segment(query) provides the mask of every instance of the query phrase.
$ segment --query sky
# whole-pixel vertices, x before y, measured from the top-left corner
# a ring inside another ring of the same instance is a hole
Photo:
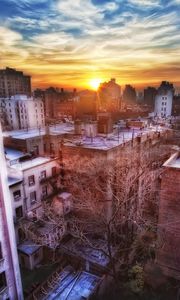
[[[98,79],[105,81],[114,77],[120,85],[131,84],[140,88],[147,85],[158,85],[161,80],[168,80],[175,83],[175,85],[180,85],[180,0],[82,0],[0,0],[0,69],[8,66],[21,70],[32,76],[32,83],[34,88],[51,86],[62,87],[88,88],[90,80]]]

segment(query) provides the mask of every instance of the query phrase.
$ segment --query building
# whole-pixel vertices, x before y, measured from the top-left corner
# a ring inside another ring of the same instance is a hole
[[[65,215],[71,211],[72,207],[72,201],[70,193],[62,193],[59,160],[56,158],[52,159],[48,157],[34,157],[30,154],[9,148],[5,148],[6,163],[8,168],[8,181],[11,205],[12,219],[15,223],[10,225],[15,228],[15,235],[19,257],[20,265],[31,270],[39,263],[40,263],[44,256],[44,250],[43,246],[53,248],[59,245],[60,241],[66,232],[66,222],[62,220],[60,229],[60,222],[56,225],[44,218],[45,214],[45,210],[47,203],[51,204],[53,213],[60,217]]]
[[[121,106],[121,89],[120,85],[117,84],[115,78],[112,78],[110,81],[106,82],[100,84],[97,94],[98,94],[98,110],[102,112],[116,112],[120,110]]]
[[[75,117],[81,119],[86,118],[86,116],[90,116],[95,119],[96,118],[97,106],[97,96],[96,92],[89,90],[85,90],[78,93],[78,99],[76,102]]]
[[[160,200],[159,209],[158,234],[158,245],[156,258],[157,262],[161,267],[165,275],[169,277],[173,277],[179,280],[180,278],[180,258],[179,254],[180,240],[180,180],[180,156],[179,152],[172,155],[164,164],[164,171],[162,175],[161,186]]]
[[[58,269],[43,283],[38,287],[32,290],[31,295],[28,294],[27,296],[33,297],[39,300],[43,300],[45,296],[47,300],[52,300],[59,299],[64,300],[66,299],[71,300],[94,299],[100,294],[102,281],[104,278],[86,271],[76,269],[69,265],[68,265],[63,268]]]
[[[135,88],[130,85],[126,85],[124,90],[123,93],[123,101],[125,105],[131,104],[135,104],[136,102],[136,92]]]
[[[76,104],[77,103],[79,98],[76,92],[76,89],[73,90],[73,92],[64,91],[63,87],[61,90],[51,87],[44,91],[45,114],[45,115],[47,123],[60,120],[65,117],[70,116],[74,119],[75,118]]]
[[[1,120],[3,127],[4,130],[15,130],[20,129],[39,128],[44,126],[45,124],[44,108],[44,104],[42,100],[38,98],[29,97],[25,95],[14,95],[16,96],[12,96],[9,98],[1,98],[0,101],[1,110],[2,110],[1,116]]]
[[[144,198],[144,194],[150,189],[145,185],[142,179],[142,190],[139,186],[140,182],[140,177],[149,178],[149,184],[157,180],[157,173],[153,171],[158,167],[155,163],[164,159],[164,154],[159,145],[171,134],[170,130],[163,129],[157,133],[155,128],[147,129],[137,128],[129,129],[125,128],[120,130],[117,125],[111,133],[106,130],[109,128],[104,119],[99,130],[105,128],[105,131],[100,133],[95,136],[85,136],[79,135],[68,141],[64,140],[62,144],[62,155],[65,168],[72,171],[72,182],[67,188],[73,196],[73,188],[78,182],[80,190],[76,192],[76,197],[80,199],[83,192],[80,187],[85,185],[82,178],[86,178],[87,188],[90,192],[91,198],[96,199],[99,197],[99,201],[105,204],[104,210],[106,214],[107,218],[111,217],[114,203],[114,194],[120,201],[125,201],[125,193],[132,195],[127,198],[127,205],[121,205],[119,211],[120,215],[119,220],[127,218],[130,222],[137,221],[138,215],[143,214]],[[99,193],[98,183],[101,187],[103,182],[103,193]],[[126,172],[124,172],[123,165],[125,163]],[[102,179],[101,173],[103,169],[104,174]],[[168,150],[168,146],[165,151],[167,156]],[[127,171],[129,176],[124,176]],[[137,177],[137,182],[133,179]],[[114,191],[113,186],[117,187]],[[149,174],[152,174],[151,179]],[[91,181],[91,186],[88,185]],[[136,197],[133,197],[133,192]]]
[[[58,193],[60,189],[60,177],[59,179],[60,171],[59,160],[56,158],[53,159],[48,157],[34,157],[30,155],[24,154],[20,151],[15,150],[6,148],[6,156],[8,168],[8,174],[10,178],[9,187],[10,185],[11,197],[14,211],[13,213],[15,222],[22,218],[30,213],[36,217],[41,217],[43,213],[43,201],[48,198],[52,197]]]
[[[174,90],[173,84],[170,83],[166,81],[162,81],[161,85],[160,86],[157,91],[157,95],[155,97],[155,103],[154,112],[155,116],[160,117],[166,117],[171,116],[172,112],[172,106],[173,102]]]
[[[59,155],[60,146],[63,138],[70,139],[74,136],[74,126],[71,121],[66,123],[62,123],[53,125],[48,125],[44,128],[23,130],[9,131],[4,133],[4,145],[9,148],[19,150],[25,153],[29,153],[35,156],[39,155],[42,156],[46,155],[52,158]]]
[[[62,218],[72,210],[72,199],[71,194],[63,192],[61,181],[61,170],[58,158],[42,157],[35,157],[29,154],[10,148],[5,148],[6,157],[6,161],[8,168],[8,180],[14,220],[17,246],[21,265],[31,270],[43,259],[43,246],[54,248],[58,246],[62,238],[66,232],[66,222]],[[49,213],[48,208],[50,209],[52,214],[57,217],[58,221],[57,224],[48,219]]]
[[[144,104],[146,104],[152,108],[154,108],[155,101],[155,97],[157,92],[156,88],[152,87],[146,87],[148,88],[144,89]]]
[[[6,67],[6,69],[1,69],[0,72],[0,97],[7,98],[5,97],[10,97],[17,94],[24,94],[30,96],[31,94],[31,77],[28,75],[24,75],[22,71],[18,71],[15,69],[10,68]]]
[[[5,159],[3,154],[4,152],[2,144],[2,138],[0,144],[0,162],[1,166],[0,171],[0,299],[5,300],[10,299],[15,300],[19,300],[23,299],[21,281],[19,266],[17,253],[16,246],[15,235],[13,221],[13,216],[10,195],[8,188],[7,181],[7,173],[6,168]]]

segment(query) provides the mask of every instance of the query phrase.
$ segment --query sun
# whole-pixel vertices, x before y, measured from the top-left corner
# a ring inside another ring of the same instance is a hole
[[[89,82],[90,87],[94,90],[97,90],[99,86],[102,81],[101,79],[95,78],[97,79],[93,78],[95,79],[91,79]]]

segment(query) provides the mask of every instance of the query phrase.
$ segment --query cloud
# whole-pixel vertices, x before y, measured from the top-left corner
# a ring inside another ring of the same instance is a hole
[[[141,7],[141,8],[145,7],[146,8],[153,8],[160,7],[160,1],[156,0],[128,0],[129,3],[134,5],[137,6]]]
[[[102,2],[98,4],[89,0],[75,0],[77,1],[66,0],[48,1],[44,0],[38,1],[39,5],[37,14],[37,0],[19,0],[16,4],[15,0],[6,0],[17,5],[20,13],[8,17],[5,24],[0,27],[0,42],[1,47],[0,52],[3,59],[6,64],[21,68],[35,76],[34,81],[36,85],[43,82],[47,85],[48,82],[58,84],[59,77],[64,85],[66,80],[74,85],[79,85],[84,84],[86,78],[97,74],[105,79],[115,76],[122,80],[128,80],[138,82],[142,81],[149,74],[157,79],[159,75],[167,76],[167,72],[177,78],[177,70],[173,65],[180,62],[180,44],[179,21],[178,10],[174,9],[172,5],[167,8],[161,6],[161,1],[137,0],[130,0],[126,1],[120,0]],[[171,4],[176,2],[176,5],[179,0],[171,0]],[[169,66],[173,66],[171,72]],[[156,69],[158,75],[155,77]]]
[[[0,30],[0,43],[1,47],[6,46],[4,47],[8,46],[12,46],[16,44],[21,40],[22,40],[22,35],[17,32],[11,30],[5,27],[2,27],[1,25]]]

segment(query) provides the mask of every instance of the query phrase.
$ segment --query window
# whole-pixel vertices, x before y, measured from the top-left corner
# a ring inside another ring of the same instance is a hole
[[[34,153],[35,155],[39,155],[39,147],[40,146],[36,145],[32,148],[34,149]]]
[[[164,105],[164,102],[162,102],[162,105]]]
[[[28,177],[29,186],[31,186],[35,185],[35,179],[34,175],[32,175]]]
[[[2,251],[1,242],[0,245],[0,260],[3,259]]]
[[[34,191],[30,193],[30,199],[31,205],[35,204],[36,200],[37,200],[36,197],[36,191]]]
[[[50,154],[54,154],[54,143],[51,143],[50,146]]]
[[[17,220],[18,219],[22,218],[23,216],[23,211],[22,206],[17,207],[15,210]]]
[[[0,273],[0,291],[4,289],[7,285],[6,280],[5,272],[1,272],[3,273]]]
[[[46,144],[44,144],[44,152],[46,152]]]
[[[21,191],[19,190],[13,192],[14,201],[19,201],[21,197]]]
[[[43,196],[47,196],[47,186],[43,186],[42,189],[42,194]]]
[[[55,165],[53,168],[52,166],[52,176],[55,176],[57,173]]]
[[[41,171],[41,176],[40,174],[41,179],[47,178],[46,177],[46,170],[42,170],[44,171]]]

